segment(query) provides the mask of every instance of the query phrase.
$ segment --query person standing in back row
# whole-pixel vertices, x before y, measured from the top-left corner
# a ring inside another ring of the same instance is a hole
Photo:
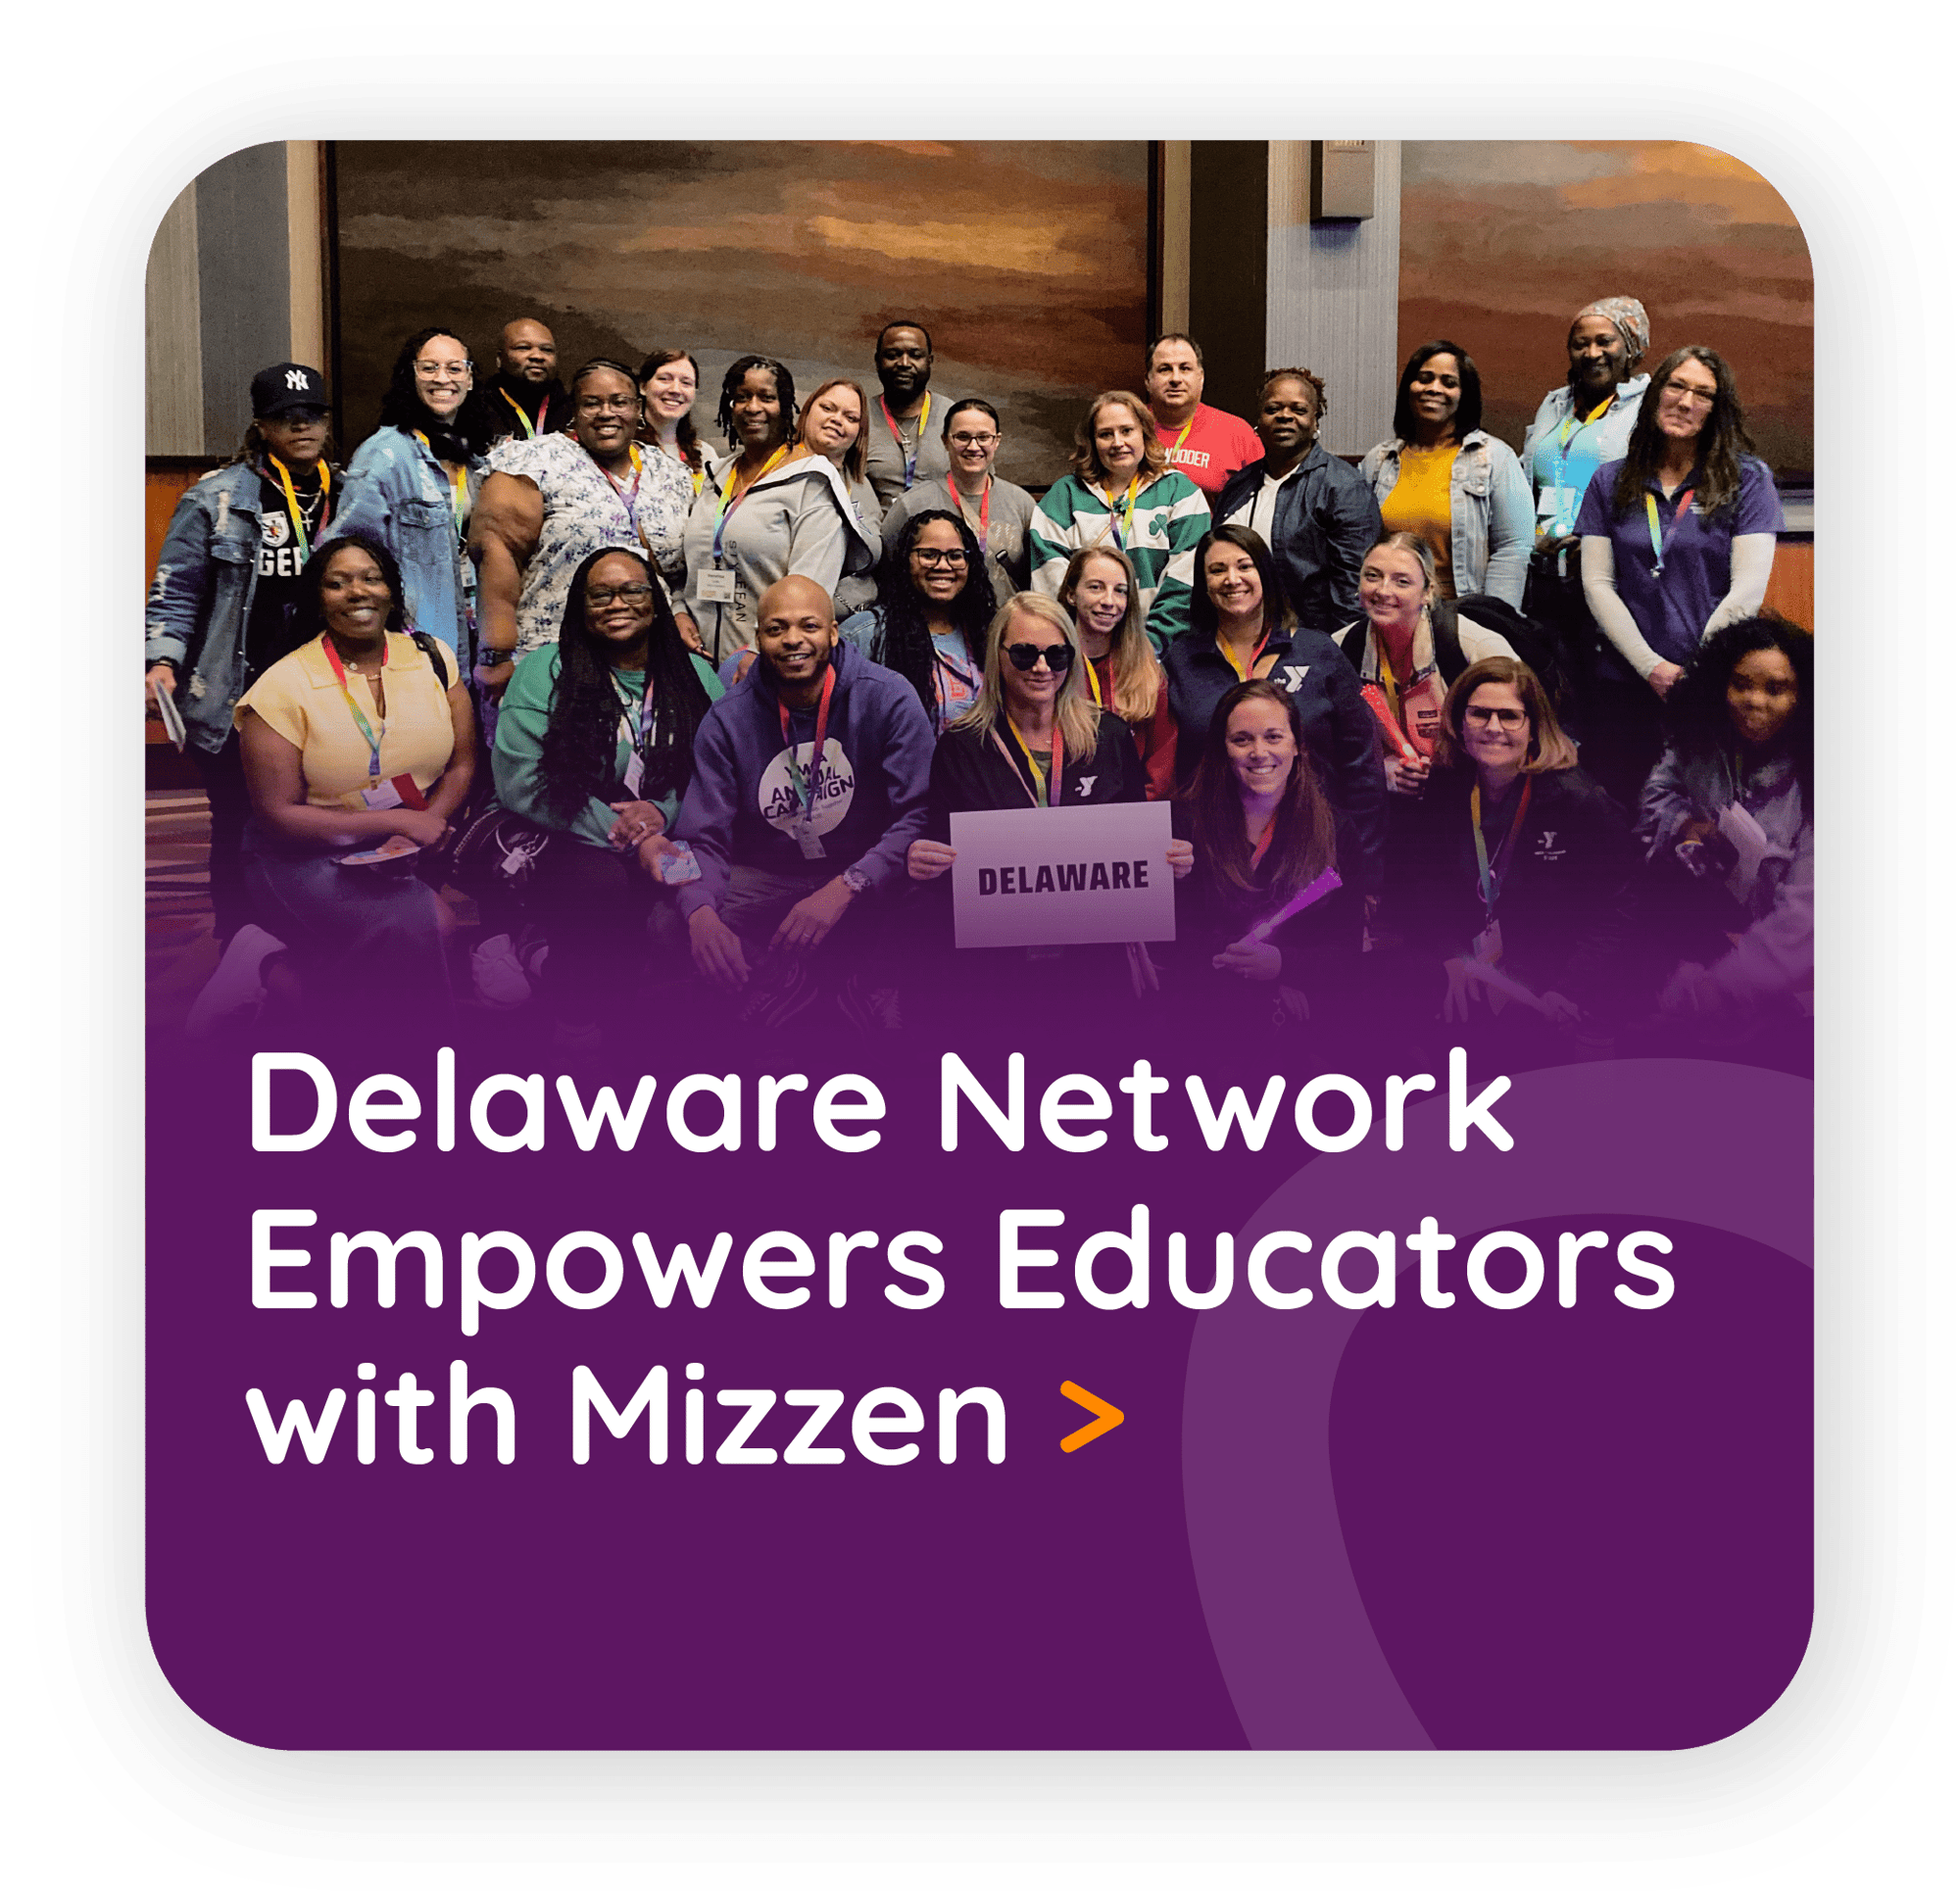
[[[941,407],[930,391],[933,353],[930,335],[921,323],[895,320],[879,332],[873,357],[881,391],[866,433],[865,471],[882,509],[889,509],[897,498],[920,480],[945,476],[951,469],[940,426]]]
[[[472,395],[472,413],[466,430],[489,445],[564,430],[571,419],[572,402],[558,378],[558,354],[554,334],[541,320],[520,317],[506,324],[501,334],[495,374]]]
[[[1147,354],[1145,387],[1159,443],[1166,451],[1169,465],[1191,479],[1214,506],[1232,473],[1262,459],[1263,447],[1255,430],[1238,416],[1201,403],[1204,380],[1201,352],[1190,335],[1169,332],[1158,338]]]

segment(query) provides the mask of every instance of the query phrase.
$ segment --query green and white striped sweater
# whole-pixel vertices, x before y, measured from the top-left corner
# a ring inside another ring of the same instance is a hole
[[[1211,527],[1210,509],[1202,493],[1184,473],[1169,470],[1140,489],[1124,530],[1121,490],[1113,509],[1100,488],[1071,473],[1050,488],[1032,516],[1027,531],[1032,589],[1057,596],[1070,556],[1077,550],[1102,545],[1125,551],[1136,571],[1144,605],[1147,633],[1159,651],[1187,628],[1196,547]]]

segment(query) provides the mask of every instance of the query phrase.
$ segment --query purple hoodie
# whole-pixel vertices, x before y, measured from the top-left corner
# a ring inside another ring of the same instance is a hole
[[[821,858],[807,858],[795,835],[801,805],[791,780],[774,674],[760,656],[745,679],[711,707],[696,735],[693,771],[675,831],[698,854],[702,878],[679,888],[679,907],[685,916],[705,905],[718,909],[734,864],[808,878],[814,886],[855,865],[875,890],[904,875],[906,849],[923,831],[934,736],[912,685],[840,641],[831,657],[836,676],[827,727],[823,775],[810,827],[822,845]],[[791,710],[791,736],[807,752],[814,734],[816,710]]]

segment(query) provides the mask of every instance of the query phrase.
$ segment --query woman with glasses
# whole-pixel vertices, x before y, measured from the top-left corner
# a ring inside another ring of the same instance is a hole
[[[875,524],[860,518],[845,475],[823,450],[798,447],[796,390],[788,367],[768,358],[749,354],[736,360],[725,373],[716,416],[733,451],[710,465],[685,526],[685,611],[710,660],[720,663],[753,642],[758,601],[772,584],[789,575],[808,577],[833,599],[846,573],[868,572],[881,550]]]
[[[1618,991],[1628,888],[1637,863],[1628,819],[1584,770],[1534,670],[1513,656],[1494,656],[1469,664],[1451,685],[1445,701],[1430,781],[1397,832],[1391,857],[1386,915],[1419,964],[1442,962],[1443,1016],[1451,1025],[1495,1016],[1528,1021],[1526,1031],[1570,1030],[1585,1016],[1610,1017]]]
[[[843,478],[858,522],[874,534],[879,530],[883,510],[865,470],[865,430],[866,399],[863,388],[854,380],[837,376],[819,385],[801,408],[796,430],[797,444],[790,459],[817,454],[830,461]],[[877,576],[867,569],[840,576],[832,601],[840,626],[849,617],[868,607],[878,596]]]
[[[396,357],[377,428],[353,455],[336,516],[324,539],[356,534],[384,545],[401,567],[407,623],[435,637],[459,656],[466,673],[474,662],[475,570],[466,550],[469,515],[487,465],[481,446],[468,432],[472,364],[461,340],[442,328],[427,328],[409,338]]]
[[[559,640],[517,668],[501,705],[492,761],[498,800],[555,836],[538,856],[532,901],[550,943],[542,980],[561,1031],[574,1038],[590,1033],[614,982],[620,943],[642,936],[663,909],[678,941],[678,921],[662,891],[686,864],[666,837],[691,775],[694,734],[721,688],[710,665],[684,644],[666,599],[645,557],[636,551],[603,548],[588,555],[573,574]]]
[[[1110,391],[1095,398],[1078,423],[1072,472],[1050,488],[1033,514],[1029,532],[1032,589],[1054,596],[1058,590],[1072,553],[1104,543],[1127,555],[1137,578],[1148,636],[1160,654],[1187,625],[1193,577],[1193,555],[1210,525],[1210,510],[1201,492],[1186,475],[1171,468],[1149,408],[1134,392]]]
[[[643,453],[636,440],[642,397],[631,368],[598,358],[584,364],[571,378],[572,422],[568,432],[506,442],[493,450],[471,521],[470,545],[479,566],[479,680],[486,689],[501,694],[515,662],[557,639],[573,575],[591,552],[610,547],[639,552],[664,576],[678,577],[691,486],[685,467],[662,453]]]
[[[936,737],[969,708],[981,694],[987,634],[995,609],[973,534],[954,513],[932,509],[914,512],[903,526],[879,574],[879,603],[842,622],[839,635],[880,665],[905,677],[918,694]]]
[[[1003,439],[999,413],[987,401],[971,397],[954,404],[946,413],[941,434],[951,467],[947,476],[921,479],[895,499],[883,521],[886,556],[890,558],[907,521],[926,509],[943,509],[962,518],[981,545],[997,608],[1030,585],[1027,534],[1036,502],[1026,490],[997,476],[993,469]]]
[[[1759,611],[1770,576],[1782,512],[1771,470],[1753,452],[1733,374],[1721,356],[1703,346],[1687,346],[1664,358],[1644,392],[1624,459],[1600,465],[1588,486],[1577,520],[1586,602],[1610,650],[1595,688],[1596,703],[1587,737],[1589,764],[1630,807],[1663,744],[1659,706],[1704,636]]]

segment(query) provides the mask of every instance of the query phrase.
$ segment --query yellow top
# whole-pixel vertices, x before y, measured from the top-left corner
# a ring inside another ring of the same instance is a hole
[[[1396,483],[1380,507],[1384,533],[1405,531],[1420,537],[1430,544],[1436,558],[1438,596],[1451,600],[1455,595],[1451,550],[1451,473],[1459,448],[1453,443],[1429,449],[1404,445],[1400,454]]]

